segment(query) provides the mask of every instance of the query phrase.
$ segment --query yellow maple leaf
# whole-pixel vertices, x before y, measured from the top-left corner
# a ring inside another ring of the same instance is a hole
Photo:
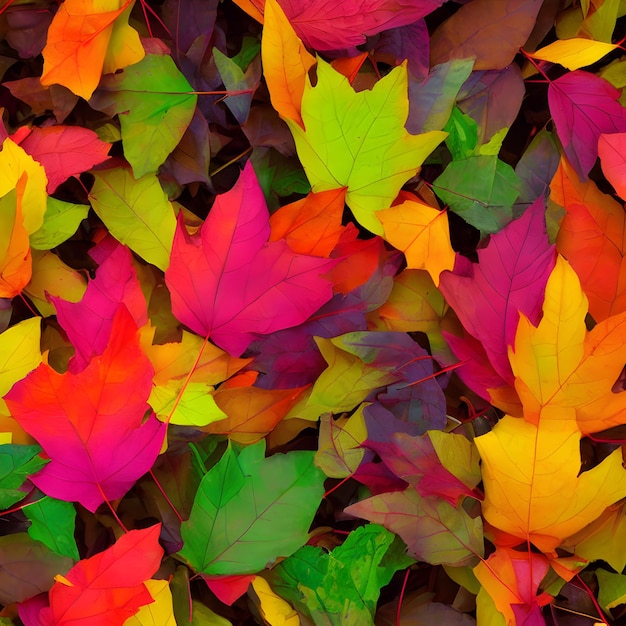
[[[450,238],[447,212],[436,209],[424,203],[416,200],[407,200],[396,206],[378,211],[376,215],[383,225],[385,239],[395,247],[405,253],[408,268],[427,270],[436,286],[439,287],[439,276],[443,270],[453,270],[455,259],[455,253],[451,245]]]
[[[525,420],[535,423],[555,420],[563,424],[572,421],[583,434],[593,433],[626,422],[626,394],[611,392],[623,368],[625,360],[624,345],[626,341],[626,313],[609,317],[587,332],[585,322],[588,306],[587,298],[582,292],[578,276],[564,258],[559,256],[547,283],[542,319],[536,328],[521,314],[516,336],[514,349],[509,349],[509,359],[516,378],[515,387],[523,404]]]
[[[531,543],[544,552],[549,553],[555,550],[565,538],[577,532],[596,519],[607,507],[626,496],[626,473],[622,466],[621,450],[615,451],[594,468],[579,475],[580,469],[580,435],[573,421],[569,423],[547,421],[537,425],[506,415],[490,432],[474,439],[482,460],[482,471],[485,496],[482,514],[491,525],[523,541]]]

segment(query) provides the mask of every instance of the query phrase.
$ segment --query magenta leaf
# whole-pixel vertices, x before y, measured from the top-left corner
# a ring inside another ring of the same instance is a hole
[[[219,346],[234,356],[240,356],[258,334],[267,334],[300,324],[332,297],[332,284],[320,276],[333,268],[335,261],[293,253],[284,239],[269,244],[269,215],[263,194],[251,165],[247,164],[235,186],[228,192],[218,197],[198,235],[189,236],[180,217],[173,244],[170,265],[164,276],[172,298],[172,310],[177,319],[201,336],[208,336]]]
[[[580,70],[567,73],[549,84],[548,99],[550,111],[556,127],[557,133],[567,157],[576,170],[582,181],[586,179],[598,156],[598,139],[602,133],[618,133],[626,131],[626,111],[619,101],[620,92],[602,77]]]
[[[546,281],[554,266],[555,258],[554,246],[550,245],[546,234],[543,202],[540,198],[517,220],[512,221],[500,232],[492,236],[488,247],[478,251],[479,263],[474,265],[464,257],[458,256],[454,272],[442,272],[440,289],[457,314],[465,330],[481,343],[491,365],[501,379],[512,386],[514,380],[507,354],[508,346],[513,345],[520,312],[536,324],[541,311]],[[462,339],[454,339],[457,345]]]

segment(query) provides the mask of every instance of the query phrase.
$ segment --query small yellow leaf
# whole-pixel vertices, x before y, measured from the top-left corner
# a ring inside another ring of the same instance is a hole
[[[573,39],[558,40],[538,50],[530,55],[534,58],[560,64],[572,71],[584,67],[591,65],[617,48],[618,46],[614,44],[607,43],[580,38],[571,38]]]
[[[124,626],[176,626],[176,621],[174,617],[172,594],[167,580],[161,580],[151,579],[144,582],[144,583],[154,600],[152,603],[142,606],[136,614],[124,622]]]
[[[408,269],[424,269],[428,271],[437,287],[439,283],[439,276],[443,270],[453,270],[455,259],[455,253],[451,246],[447,213],[436,209],[416,200],[406,201],[396,206],[378,211],[376,214],[384,229],[384,238],[395,247],[405,253]]]
[[[256,576],[252,583],[252,587],[258,599],[258,607],[262,617],[268,626],[300,626],[300,620],[296,611],[283,599],[273,591],[266,580],[260,576]]]

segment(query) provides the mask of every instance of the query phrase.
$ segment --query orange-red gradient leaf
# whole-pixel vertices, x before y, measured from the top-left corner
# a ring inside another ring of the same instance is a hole
[[[44,65],[41,81],[42,85],[47,86],[58,84],[65,86],[78,96],[89,99],[98,85],[105,66],[110,43],[115,33],[115,49],[114,54],[117,62],[108,61],[106,70],[110,72],[141,60],[143,53],[137,32],[126,25],[126,29],[116,32],[115,21],[132,6],[133,0],[118,0],[113,3],[102,0],[65,0],[59,8],[48,30],[47,43],[43,51]],[[118,52],[124,43],[126,43],[126,52]]]
[[[593,181],[580,182],[577,172],[563,159],[551,184],[551,198],[565,208],[567,212],[562,222],[556,242],[558,251],[565,256],[578,275],[583,289],[589,300],[589,311],[595,321],[599,322],[612,315],[626,311],[626,214],[622,206],[610,196],[601,192]]]

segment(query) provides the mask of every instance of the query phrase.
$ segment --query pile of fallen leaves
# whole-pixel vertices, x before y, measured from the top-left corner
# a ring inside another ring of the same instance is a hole
[[[584,626],[626,623],[626,476],[622,446],[626,441],[626,212],[626,57],[624,53],[626,3],[618,0],[222,0],[1,0],[0,5],[0,568],[0,624],[35,626],[309,625]]]

